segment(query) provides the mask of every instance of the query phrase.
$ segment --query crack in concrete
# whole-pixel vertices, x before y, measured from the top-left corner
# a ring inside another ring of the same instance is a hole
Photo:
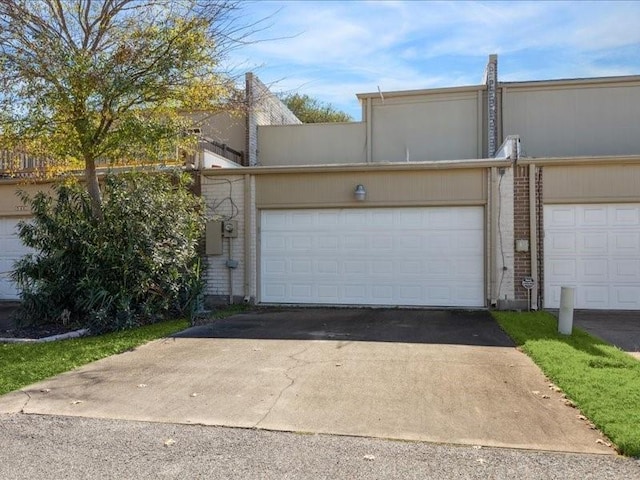
[[[26,391],[22,390],[19,391],[23,393],[27,396],[27,398],[21,409],[19,413],[23,414],[27,413],[25,411],[25,409],[32,398],[30,394]]]
[[[288,374],[294,369],[298,368],[302,366],[311,364],[312,362],[305,361],[295,357],[304,353],[311,347],[307,346],[300,351],[286,356],[290,359],[296,362],[296,364],[286,369],[284,373],[285,377],[289,380],[289,384],[284,387],[279,393],[272,404],[268,409],[261,419],[256,422],[253,428],[259,428],[259,425],[269,416],[273,409],[277,404],[285,392],[295,384],[295,379]]]

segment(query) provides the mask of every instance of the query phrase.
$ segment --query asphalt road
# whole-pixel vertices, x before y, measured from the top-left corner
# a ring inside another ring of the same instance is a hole
[[[565,454],[505,449],[483,448],[327,435],[308,435],[258,430],[50,416],[12,414],[0,416],[0,479],[34,479],[41,478],[72,479],[188,479],[196,478],[217,479],[322,478],[375,479],[446,478],[485,479],[640,479],[640,461],[608,455]]]

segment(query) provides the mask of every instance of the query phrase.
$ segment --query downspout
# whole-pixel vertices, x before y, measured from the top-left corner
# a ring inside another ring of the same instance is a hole
[[[531,276],[534,280],[534,286],[531,292],[531,310],[538,310],[538,260],[537,229],[536,174],[536,169],[535,164],[529,164],[529,188],[530,220],[530,248],[531,270]]]
[[[498,203],[500,200],[498,197],[498,189],[496,184],[497,172],[497,167],[491,167],[490,176],[490,227],[491,249],[491,266],[490,271],[491,285],[491,305],[493,306],[497,305],[499,295],[497,279],[498,278],[497,267],[498,257],[497,253],[498,241],[498,217],[497,213]]]
[[[244,177],[244,300],[243,298],[244,303],[249,303],[251,300],[251,260],[252,256],[251,247],[252,227],[251,217],[252,207],[251,182],[252,178],[250,174],[245,174]]]
[[[491,209],[493,204],[492,199],[492,167],[486,170],[487,174],[486,178],[487,186],[487,202],[485,210],[485,225],[487,226],[485,229],[485,276],[486,280],[485,287],[485,293],[489,308],[493,306],[492,285],[493,278],[492,271],[492,232],[491,226],[492,224],[492,214]]]
[[[233,238],[229,237],[228,250],[228,260],[227,269],[229,273],[228,277],[229,283],[229,303],[230,305],[234,304],[233,278],[233,268],[231,268],[231,264],[233,257],[233,251],[232,247],[233,243]]]
[[[366,162],[371,164],[372,160],[372,100],[369,96],[366,101],[366,148]]]

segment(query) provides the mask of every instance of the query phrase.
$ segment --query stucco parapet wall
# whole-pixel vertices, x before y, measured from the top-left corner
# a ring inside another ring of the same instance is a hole
[[[626,155],[622,156],[592,156],[570,157],[520,157],[517,162],[520,165],[527,165],[534,164],[537,166],[549,166],[572,165],[595,165],[618,164],[640,164],[640,155]]]
[[[509,159],[478,159],[476,160],[438,161],[418,162],[384,162],[349,164],[327,165],[280,166],[229,168],[220,168],[203,170],[202,174],[206,176],[222,176],[252,174],[252,175],[282,173],[311,173],[336,172],[395,171],[420,170],[474,169],[496,167],[510,167],[513,162]]]
[[[584,78],[563,79],[549,80],[526,81],[518,82],[499,82],[498,87],[500,88],[504,87],[508,89],[529,88],[560,88],[564,87],[573,88],[577,86],[582,87],[599,87],[603,85],[617,85],[640,84],[640,75],[633,75],[629,76],[618,76],[606,77]]]
[[[397,97],[418,96],[447,93],[462,93],[469,92],[486,91],[487,89],[486,85],[470,85],[472,86],[450,87],[427,89],[396,91],[382,91],[382,97],[387,98]],[[357,99],[377,98],[381,98],[381,92],[362,93],[356,94]]]

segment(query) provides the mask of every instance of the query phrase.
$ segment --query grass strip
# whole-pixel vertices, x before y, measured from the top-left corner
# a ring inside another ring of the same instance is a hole
[[[584,414],[606,435],[615,443],[622,454],[630,456],[640,457],[640,362],[616,347],[575,327],[571,336],[560,335],[557,331],[557,319],[548,312],[493,312],[494,317],[505,331],[557,386],[562,389]]]
[[[155,339],[162,338],[187,328],[190,324],[185,320],[173,320],[122,331],[102,335],[44,343],[15,344],[0,344],[0,395],[23,387],[44,379],[108,356],[124,352]]]

